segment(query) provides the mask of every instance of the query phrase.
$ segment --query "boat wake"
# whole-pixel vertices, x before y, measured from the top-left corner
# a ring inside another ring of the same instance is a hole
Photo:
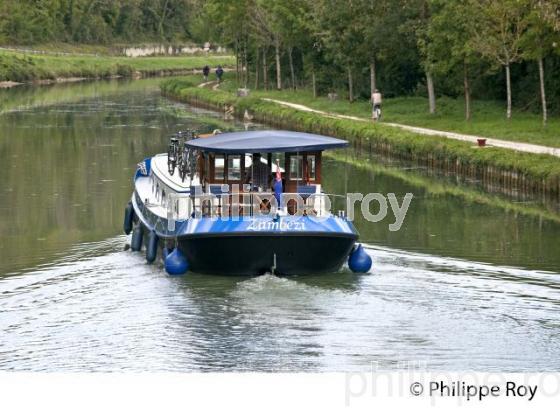
[[[382,369],[395,369],[410,361],[423,361],[429,369],[495,371],[542,371],[559,369],[560,329],[557,322],[560,296],[559,278],[557,274],[414,253],[377,246],[366,246],[374,262],[371,274],[355,274],[347,269],[333,274],[289,277],[281,277],[270,274],[247,278],[188,273],[181,277],[167,276],[158,264],[146,265],[143,254],[122,250],[127,238],[120,236],[103,241],[78,245],[54,262],[31,271],[14,273],[0,279],[0,370],[121,371],[368,371],[373,361]]]

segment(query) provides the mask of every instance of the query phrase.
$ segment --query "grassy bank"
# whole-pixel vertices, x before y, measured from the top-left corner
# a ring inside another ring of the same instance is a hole
[[[460,141],[430,137],[386,126],[382,124],[364,123],[343,119],[326,118],[316,114],[300,111],[261,100],[256,93],[246,98],[237,98],[232,92],[220,91],[194,87],[193,80],[173,79],[162,83],[162,89],[164,93],[182,100],[203,106],[221,109],[227,105],[233,106],[237,115],[242,115],[246,109],[252,113],[256,120],[280,127],[335,136],[346,139],[361,147],[366,146],[378,152],[427,164],[434,167],[452,170],[516,189],[527,191],[543,191],[558,194],[560,183],[560,161],[552,156],[531,154],[491,147],[483,149],[473,148],[472,144]]]
[[[383,121],[474,135],[543,145],[556,147],[560,147],[560,118],[550,118],[546,127],[542,127],[542,119],[540,115],[528,112],[514,111],[512,119],[508,121],[505,117],[505,107],[502,102],[490,101],[473,101],[472,121],[464,121],[464,100],[445,97],[437,100],[437,113],[432,115],[428,113],[428,103],[426,98],[420,97],[400,97],[385,100],[383,106]],[[332,101],[324,97],[314,98],[310,90],[292,90],[275,91],[251,90],[254,96],[273,98],[301,104],[320,110],[366,118],[371,118],[371,106],[368,101],[358,100],[351,104],[345,100]],[[233,82],[224,84],[224,90],[233,90],[237,86]]]
[[[39,80],[53,80],[57,78],[85,77],[90,78],[104,78],[115,76],[132,77],[136,71],[144,75],[151,75],[178,72],[185,70],[201,69],[206,63],[212,67],[219,65],[230,66],[235,63],[234,57],[226,56],[144,57],[131,58],[127,57],[100,56],[70,55],[26,54],[18,52],[0,50],[0,81],[10,81],[21,82]]]
[[[556,210],[548,208],[546,204],[542,204],[537,202],[523,202],[506,200],[497,195],[486,193],[475,187],[470,187],[466,185],[459,186],[441,179],[429,177],[424,175],[411,173],[398,167],[393,167],[385,165],[380,165],[374,161],[367,155],[356,155],[350,157],[339,152],[333,151],[329,151],[324,154],[327,158],[332,158],[339,161],[347,161],[357,168],[363,169],[396,178],[413,186],[424,190],[432,196],[444,198],[448,195],[455,197],[461,198],[468,203],[473,203],[482,204],[512,212],[534,217],[543,218],[560,223],[560,215]]]
[[[118,56],[122,56],[122,53],[125,48],[148,48],[166,46],[174,46],[171,44],[163,44],[157,41],[139,41],[132,43],[127,43],[111,42],[111,44],[88,44],[80,43],[52,42],[39,44],[25,45],[0,44],[0,48],[12,50],[28,51],[32,49],[31,53],[64,54],[69,53],[74,54]],[[186,42],[181,42],[179,47],[197,47],[197,44]],[[195,55],[206,55],[206,53],[202,52]]]

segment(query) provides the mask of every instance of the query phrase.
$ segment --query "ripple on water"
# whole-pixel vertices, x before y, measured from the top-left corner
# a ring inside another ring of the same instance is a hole
[[[143,255],[122,251],[126,238],[120,236],[104,241],[77,245],[65,256],[37,270],[6,276],[0,280],[0,369],[52,371],[140,371],[144,370],[197,371],[312,371],[369,370],[373,361],[381,368],[396,368],[400,361],[423,361],[429,368],[455,370],[537,371],[557,370],[559,366],[558,276],[550,273],[495,266],[375,247],[368,249],[375,261],[373,274],[356,275],[346,270],[332,275],[290,278],[267,275],[250,278],[200,275],[191,273],[179,278],[166,276],[160,264],[146,265]]]

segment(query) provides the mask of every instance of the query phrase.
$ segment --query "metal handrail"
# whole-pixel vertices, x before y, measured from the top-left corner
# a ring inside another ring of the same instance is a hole
[[[168,219],[173,219],[179,221],[191,218],[232,216],[249,217],[260,215],[271,215],[277,213],[287,215],[291,215],[298,212],[299,207],[304,206],[300,213],[321,217],[332,215],[344,216],[347,212],[347,197],[343,195],[319,193],[307,194],[305,199],[297,193],[282,193],[280,205],[272,192],[241,192],[239,193],[231,193],[215,194],[205,193],[196,195],[179,193],[169,193],[167,200],[167,209]]]

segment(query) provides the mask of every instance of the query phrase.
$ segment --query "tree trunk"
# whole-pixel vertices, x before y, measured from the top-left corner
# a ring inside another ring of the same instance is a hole
[[[235,45],[235,50],[236,68],[236,81],[238,85],[239,83],[239,52],[238,41],[236,38]]]
[[[254,86],[255,90],[257,90],[259,86],[259,60],[260,52],[258,46],[256,49],[255,68],[255,81]]]
[[[164,43],[165,42],[164,29],[163,29],[166,16],[167,16],[167,8],[169,1],[170,0],[166,0],[164,4],[162,12],[161,17],[158,23],[158,29],[162,43]],[[91,2],[94,3],[96,2]]]
[[[468,67],[466,63],[464,63],[464,86],[465,108],[465,117],[466,121],[470,121],[471,117],[471,100],[470,89],[469,78]]]
[[[506,76],[507,98],[507,111],[506,116],[508,120],[510,120],[512,115],[512,103],[511,86],[510,67],[509,62],[505,65],[506,72]]]
[[[429,110],[430,114],[435,114],[436,110],[436,103],[434,87],[433,81],[431,73],[428,71],[426,72],[427,86],[429,101]]]
[[[244,39],[243,53],[244,55],[244,88],[248,88],[249,74],[248,60],[247,45],[247,39]]]
[[[354,98],[353,97],[353,80],[351,68],[350,66],[347,67],[348,75],[348,81],[349,97],[349,101],[352,102],[353,102]]]
[[[293,61],[293,57],[292,53],[293,49],[292,47],[289,47],[288,52],[290,68],[291,79],[292,85],[292,89],[295,90],[296,90],[295,74]]]
[[[375,59],[372,59],[372,60],[370,64],[370,96],[374,93],[377,87],[376,86],[376,70]]]
[[[268,90],[268,69],[266,57],[267,57],[267,49],[265,48],[263,48],[262,60],[263,68],[263,79],[264,89],[267,90]]]
[[[282,89],[281,71],[280,54],[280,41],[278,36],[276,36],[275,41],[275,48],[276,70],[276,86],[278,90]]]
[[[316,98],[317,98],[316,80],[315,70],[313,67],[312,72],[312,81],[313,97]]]
[[[539,76],[540,82],[540,88],[542,108],[543,118],[543,126],[546,126],[547,122],[547,103],[545,89],[545,88],[544,66],[542,57],[538,59]]]

